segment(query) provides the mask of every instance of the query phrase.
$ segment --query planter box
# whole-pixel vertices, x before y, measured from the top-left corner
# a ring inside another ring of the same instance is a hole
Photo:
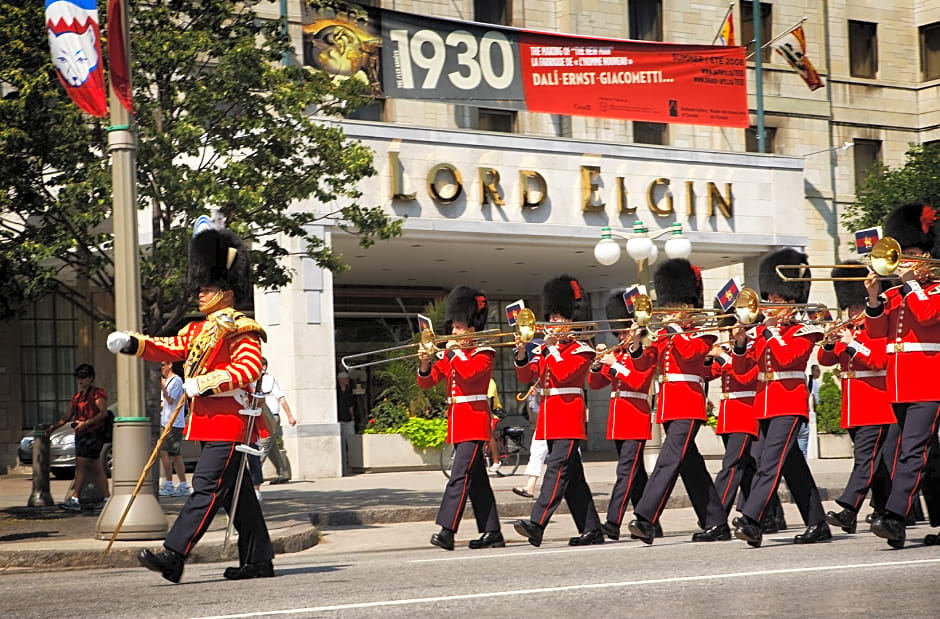
[[[714,428],[704,425],[698,432],[696,436],[696,446],[703,457],[708,458],[723,458],[725,451],[723,441],[715,432]]]
[[[416,449],[405,436],[398,434],[357,434],[349,436],[348,444],[347,461],[350,468],[356,471],[385,471],[439,468],[440,464],[440,449]]]
[[[838,434],[822,433],[817,435],[819,458],[850,458],[854,456],[853,443],[848,433]]]

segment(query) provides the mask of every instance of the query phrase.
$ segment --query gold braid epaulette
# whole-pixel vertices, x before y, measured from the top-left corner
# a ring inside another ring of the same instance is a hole
[[[235,311],[232,315],[235,321],[236,328],[234,332],[239,334],[248,333],[255,333],[260,337],[263,342],[266,342],[266,333],[261,325],[249,317],[239,312]]]

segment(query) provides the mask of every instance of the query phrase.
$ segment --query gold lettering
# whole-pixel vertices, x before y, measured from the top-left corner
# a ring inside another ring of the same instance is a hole
[[[603,211],[605,207],[605,203],[601,200],[599,193],[600,183],[600,166],[586,166],[582,165],[580,168],[581,173],[582,205],[582,211],[587,212],[596,212]]]
[[[669,190],[670,179],[666,178],[657,178],[649,184],[647,191],[647,203],[651,212],[658,216],[668,216],[674,212],[673,196]],[[666,186],[665,200],[666,204],[665,208],[660,207],[654,199],[654,191],[658,185]]]
[[[733,196],[731,183],[725,183],[725,194],[723,197],[714,182],[707,182],[707,216],[712,218],[715,214],[715,208],[716,206],[727,219],[733,218]]]
[[[454,165],[447,163],[440,163],[431,168],[427,176],[427,185],[428,193],[435,199],[446,204],[453,202],[458,199],[462,192],[462,178],[459,171]],[[449,183],[447,178],[442,182],[438,184],[438,177],[440,173],[445,171],[449,173],[454,183]],[[442,193],[446,189],[448,193]]]
[[[496,169],[480,167],[479,172],[481,188],[481,205],[486,205],[488,200],[497,206],[504,206],[504,201],[499,189],[500,175]]]
[[[635,214],[637,207],[630,207],[628,203],[629,201],[629,196],[624,177],[616,177],[618,208],[618,212],[621,214],[628,214],[630,215]]]
[[[391,196],[392,200],[403,200],[410,201],[416,199],[416,193],[409,193],[407,194],[403,192],[404,180],[403,171],[399,159],[399,153],[396,151],[388,151],[391,182]]]
[[[542,206],[547,196],[548,190],[547,182],[542,175],[535,171],[529,170],[520,170],[521,204],[522,208]],[[537,187],[534,191],[530,188],[530,183],[534,183]]]
[[[686,193],[687,215],[689,217],[695,216],[695,204],[694,181],[686,181],[685,184]]]

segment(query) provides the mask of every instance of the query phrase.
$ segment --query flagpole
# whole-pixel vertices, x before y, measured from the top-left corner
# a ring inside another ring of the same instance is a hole
[[[711,43],[713,46],[719,38],[724,27],[727,22],[729,16],[733,10],[734,6],[734,2],[731,2],[721,22],[718,30],[713,38]]]
[[[767,47],[778,41],[798,28],[807,20],[805,16],[795,24],[766,43],[759,48],[762,50]],[[745,60],[752,58],[756,52],[752,52],[752,53],[746,56]]]
[[[762,58],[760,53],[756,53],[755,60],[755,87],[757,126],[757,135],[758,153],[766,153],[765,139],[762,74]],[[752,0],[752,15],[755,45],[755,48],[760,51],[761,34],[760,11],[760,0]]]

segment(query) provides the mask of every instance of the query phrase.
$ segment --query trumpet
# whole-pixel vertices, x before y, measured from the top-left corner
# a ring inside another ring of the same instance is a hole
[[[779,277],[785,282],[806,281],[863,281],[867,280],[867,275],[852,277],[819,277],[789,276],[784,274],[784,270],[790,272],[797,271],[801,273],[806,268],[846,268],[865,269],[875,272],[884,279],[897,279],[896,271],[900,265],[911,262],[929,266],[933,269],[940,267],[940,259],[904,254],[898,242],[893,237],[885,237],[877,241],[867,256],[867,264],[811,265],[777,265],[776,270]]]
[[[857,326],[865,319],[865,314],[864,311],[856,315],[843,320],[839,320],[826,329],[820,344],[824,343],[833,336],[844,328],[851,326]]]

